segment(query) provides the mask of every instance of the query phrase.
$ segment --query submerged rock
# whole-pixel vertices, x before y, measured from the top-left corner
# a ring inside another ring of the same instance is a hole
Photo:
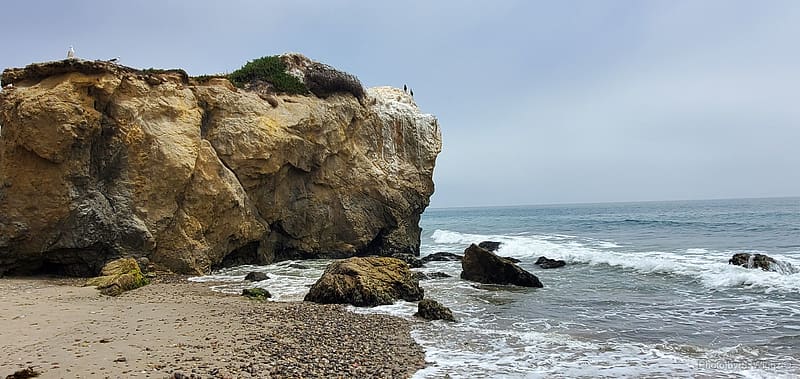
[[[427,263],[433,261],[462,261],[463,256],[457,254],[446,252],[437,252],[421,258],[423,263]]]
[[[535,263],[535,264],[540,266],[543,269],[549,269],[562,267],[566,265],[566,262],[563,260],[558,260],[552,259],[542,256],[540,256]]]
[[[288,265],[288,267],[296,269],[306,270],[311,268],[310,267],[305,265],[296,263],[293,263]]]
[[[271,293],[265,289],[259,288],[251,288],[247,289],[243,289],[242,296],[257,300],[264,300],[268,299],[272,297]]]
[[[494,252],[498,250],[502,244],[502,242],[490,241],[483,241],[478,244],[478,248],[479,247],[491,252]]]
[[[255,271],[247,274],[244,279],[246,281],[253,281],[253,282],[257,281],[261,281],[269,279],[268,275],[266,273],[260,272],[255,272]]]
[[[412,277],[416,280],[426,280],[435,279],[448,278],[453,276],[443,272],[434,272],[426,274],[427,273],[419,272],[413,272]]]
[[[322,276],[311,288],[303,300],[326,304],[334,303],[343,304],[351,304],[357,306],[371,306],[393,304],[395,300],[417,301],[423,299],[423,289],[419,287],[418,281],[414,280],[407,264],[399,259],[384,257],[355,257],[333,262],[328,266]]]
[[[429,276],[423,272],[413,272],[412,275],[412,279],[418,281],[425,280],[429,279]]]
[[[511,284],[528,287],[544,287],[536,276],[526,271],[515,264],[504,259],[472,243],[465,251],[464,257],[462,261],[462,269],[461,278],[467,280],[483,283],[506,284]]]
[[[435,272],[427,274],[428,278],[432,279],[447,278],[452,277],[452,276],[446,273],[442,272]]]
[[[414,316],[423,318],[429,320],[442,320],[454,322],[456,321],[451,310],[438,302],[430,299],[423,299],[418,304],[418,311],[414,315]]]
[[[421,268],[423,265],[423,261],[415,255],[402,253],[403,254],[395,254],[391,255],[391,257],[399,259],[405,262],[412,268]]]
[[[730,264],[741,266],[748,268],[759,268],[765,271],[773,271],[776,264],[776,261],[772,258],[766,255],[761,254],[739,253],[735,253],[729,261]]]
[[[90,279],[85,284],[91,286],[96,286],[103,294],[111,296],[117,296],[127,291],[141,287],[149,283],[147,279],[142,273],[136,260],[132,258],[121,258],[107,263],[103,268],[101,272],[101,276]]]
[[[267,102],[254,92],[233,87],[225,78],[204,81],[193,79],[180,70],[139,70],[108,62],[71,59],[3,71],[2,84],[13,84],[14,91],[0,91],[0,274],[35,274],[50,270],[70,275],[93,275],[112,256],[147,256],[156,267],[189,274],[205,273],[214,268],[242,264],[266,264],[278,260],[391,254],[395,252],[418,253],[420,241],[419,220],[434,189],[432,176],[435,160],[442,147],[438,119],[420,111],[413,98],[399,89],[387,87],[370,88],[357,97],[347,91],[328,91],[293,95],[272,91]],[[299,55],[280,56],[299,78],[316,62]]]

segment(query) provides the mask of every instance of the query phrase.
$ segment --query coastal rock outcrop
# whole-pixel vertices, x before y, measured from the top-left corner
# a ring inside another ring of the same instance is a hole
[[[434,261],[462,261],[463,256],[457,254],[446,252],[437,252],[421,258],[422,264]]]
[[[456,321],[451,310],[434,300],[428,299],[423,299],[418,304],[418,311],[414,315],[414,316],[430,320],[442,320],[454,322]]]
[[[332,262],[320,278],[310,289],[304,300],[324,304],[351,304],[357,306],[371,306],[392,304],[396,300],[417,301],[422,299],[424,293],[417,280],[413,278],[407,264],[399,259],[386,257],[355,257]]]
[[[488,251],[493,252],[497,251],[500,247],[502,244],[502,242],[492,241],[483,241],[478,244],[478,247],[480,247]]]
[[[735,253],[729,261],[730,264],[741,266],[748,268],[759,268],[765,271],[774,271],[773,266],[775,268],[776,262],[773,258],[763,254]]]
[[[267,274],[262,272],[252,271],[254,272],[250,272],[245,276],[244,280],[247,281],[252,281],[254,282],[268,280],[269,278]]]
[[[543,256],[540,256],[535,263],[535,264],[539,266],[543,269],[549,269],[562,267],[566,265],[566,261],[562,260],[551,259]]]
[[[183,273],[202,273],[216,267],[244,264],[266,264],[277,260],[366,255],[418,254],[420,239],[419,219],[433,191],[432,174],[436,157],[441,149],[441,135],[436,117],[420,112],[411,96],[396,88],[376,87],[357,94],[319,89],[319,77],[313,86],[318,94],[257,93],[236,88],[226,78],[191,79],[181,70],[138,70],[106,62],[75,59],[4,70],[1,84],[14,84],[0,93],[0,274],[50,273],[95,276],[105,262],[118,257],[147,257],[156,268]],[[280,57],[298,78],[316,63],[298,54]]]
[[[483,283],[504,284],[511,284],[528,287],[544,287],[536,276],[526,271],[515,264],[497,255],[474,244],[473,244],[465,250],[464,258],[462,260],[462,269],[461,278],[467,280]]]

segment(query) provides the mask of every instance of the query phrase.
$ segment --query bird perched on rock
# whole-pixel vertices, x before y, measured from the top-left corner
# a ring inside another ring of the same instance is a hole
[[[413,97],[414,95],[413,89],[410,89],[409,91],[411,96]]]
[[[409,92],[407,90],[407,86],[405,83],[403,89],[405,93]]]
[[[74,59],[75,55],[75,52],[73,46],[70,46],[70,47],[67,53],[67,58],[70,59]]]
[[[119,57],[114,57],[116,58],[113,58],[107,61],[111,63],[115,63],[119,61]]]

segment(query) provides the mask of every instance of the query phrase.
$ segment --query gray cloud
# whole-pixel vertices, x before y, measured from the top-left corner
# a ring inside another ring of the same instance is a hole
[[[795,44],[800,31],[800,4],[791,1],[762,3],[742,1],[603,1],[542,2],[520,1],[440,1],[382,2],[348,1],[112,2],[84,1],[7,3],[0,33],[3,49],[0,64],[5,67],[62,58],[71,44],[82,58],[122,57],[122,63],[136,67],[182,67],[193,74],[233,71],[248,59],[293,50],[357,74],[366,85],[411,85],[423,110],[439,115],[444,135],[444,150],[438,162],[433,206],[447,206],[800,195],[800,155],[796,146],[800,138],[800,108],[795,105],[800,86],[800,55]]]

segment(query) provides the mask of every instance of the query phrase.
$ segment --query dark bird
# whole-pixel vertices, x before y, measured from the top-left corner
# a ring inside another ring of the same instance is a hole
[[[407,90],[407,85],[404,84],[404,85],[403,89],[405,93],[409,92]]]
[[[410,94],[413,98],[414,94],[413,89],[410,89]]]
[[[120,57],[116,57],[107,61],[113,63],[114,63],[118,62],[119,58]]]

